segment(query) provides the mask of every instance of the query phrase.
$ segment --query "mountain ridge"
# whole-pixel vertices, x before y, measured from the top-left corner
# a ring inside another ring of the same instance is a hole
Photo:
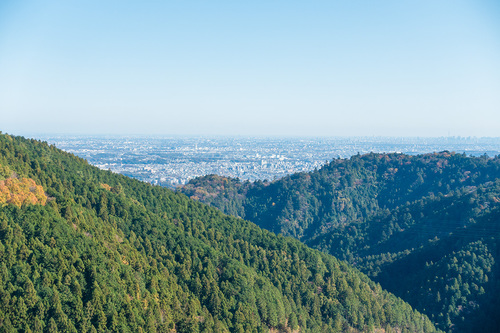
[[[20,206],[5,204],[0,211],[0,330],[8,332],[108,332],[265,332],[270,330],[284,332],[386,331],[431,332],[436,330],[427,318],[344,262],[307,247],[296,240],[266,231],[247,221],[226,215],[215,209],[189,199],[184,195],[93,167],[82,159],[40,141],[0,134],[0,164],[38,183],[51,198],[46,205],[25,203]]]
[[[491,325],[492,330],[500,329],[500,323],[491,317],[487,320],[481,316],[474,317],[472,313],[477,313],[476,299],[484,298],[480,288],[487,288],[491,295],[500,292],[497,282],[500,278],[497,268],[500,228],[498,213],[500,209],[500,157],[472,157],[447,151],[438,153],[410,155],[396,153],[355,155],[348,159],[335,159],[314,171],[296,174],[273,181],[244,182],[214,175],[196,178],[177,190],[193,198],[214,206],[225,212],[251,220],[263,228],[294,237],[310,246],[350,262],[386,288],[407,300],[419,310],[429,315],[441,329],[471,331],[479,325]],[[420,281],[420,285],[410,284],[402,285],[400,275],[394,272],[426,271],[426,262],[445,260],[436,270],[446,276],[443,267],[454,267],[454,252],[460,253],[462,247],[481,242],[472,246],[485,261],[471,263],[470,270],[478,270],[478,275],[470,274],[456,287],[452,281],[459,273],[447,283]],[[440,299],[440,311],[419,301],[419,290],[425,287],[433,294],[444,294],[453,287],[454,292]],[[420,254],[417,267],[405,263],[405,258]],[[449,244],[448,249],[441,245],[439,254],[423,250],[432,248],[433,244]],[[492,277],[494,282],[487,284],[480,275]],[[487,307],[490,302],[497,304],[491,297],[481,303]],[[466,239],[469,243],[461,244],[459,239]],[[389,273],[384,270],[389,266],[394,267]]]

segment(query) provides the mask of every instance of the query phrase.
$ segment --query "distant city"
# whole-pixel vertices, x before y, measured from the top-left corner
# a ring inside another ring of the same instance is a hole
[[[85,159],[95,166],[161,186],[174,187],[186,183],[192,178],[209,174],[215,174],[233,177],[251,181],[267,179],[271,180],[298,172],[310,171],[320,167],[335,158],[347,158],[356,154],[365,154],[371,152],[399,152],[409,154],[431,153],[446,150],[476,156],[486,154],[491,157],[500,154],[500,138],[451,137],[431,138],[358,137],[317,138],[209,137],[150,137],[128,136],[38,136],[36,137]]]

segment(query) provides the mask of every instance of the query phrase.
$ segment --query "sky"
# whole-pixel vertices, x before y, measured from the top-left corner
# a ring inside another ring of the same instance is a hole
[[[500,0],[339,1],[127,1],[57,1],[1,0],[0,5],[0,131],[17,135],[42,134],[237,135],[267,136],[500,136]]]

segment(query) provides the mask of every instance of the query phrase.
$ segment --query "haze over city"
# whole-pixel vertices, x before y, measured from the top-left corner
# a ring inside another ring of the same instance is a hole
[[[155,2],[87,1],[80,3],[61,1],[2,1],[0,8],[0,97],[1,130],[9,133],[34,136],[38,133],[97,134],[343,136],[498,136],[500,128],[500,3],[496,1],[471,1],[460,1],[311,2],[263,1],[245,3],[224,1]]]
[[[296,173],[307,172],[323,167],[326,163],[336,158],[348,158],[356,154],[379,153],[403,153],[412,155],[435,153],[445,150],[469,156],[478,156],[487,155],[492,157],[500,154],[500,138],[442,137],[436,138],[356,137],[319,138],[249,137],[158,136],[62,136],[40,137],[51,144],[85,159],[99,168],[119,173],[154,184],[170,187],[181,185],[196,177],[214,174],[251,181],[262,180],[272,180]]]

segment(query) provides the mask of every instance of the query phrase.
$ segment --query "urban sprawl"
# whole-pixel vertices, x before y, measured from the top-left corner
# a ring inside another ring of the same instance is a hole
[[[260,179],[273,180],[293,173],[313,170],[336,158],[347,158],[353,155],[373,152],[417,154],[437,152],[445,150],[477,156],[485,154],[492,156],[500,154],[500,138],[452,137],[430,138],[358,137],[317,138],[209,137],[151,137],[129,136],[46,136],[41,138],[64,150],[86,159],[92,164],[102,169],[106,169],[157,185],[172,187],[187,183],[192,178],[209,174],[215,174],[253,181]]]

